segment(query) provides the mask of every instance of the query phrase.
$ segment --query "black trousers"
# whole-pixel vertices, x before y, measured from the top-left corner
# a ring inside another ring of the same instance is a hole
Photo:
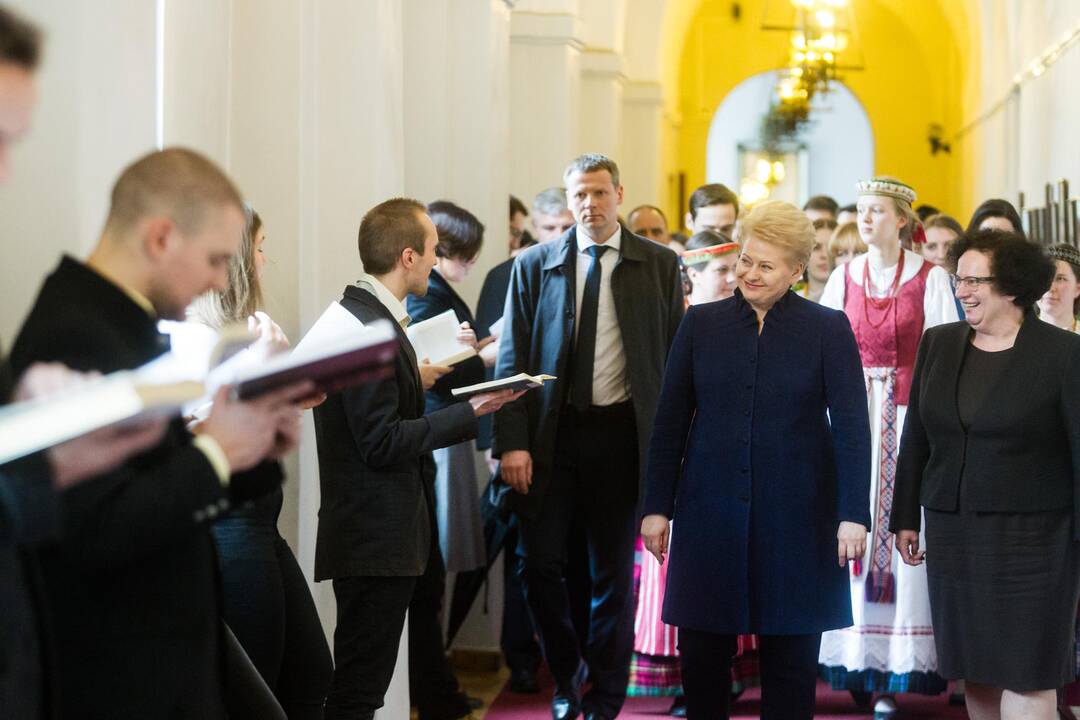
[[[445,583],[445,568],[437,542],[438,533],[433,531],[431,551],[424,574],[418,577],[363,576],[334,579],[333,584],[338,610],[337,626],[334,635],[334,677],[326,705],[325,720],[354,720],[371,717],[384,702],[384,696],[392,678],[407,610],[409,619],[409,668],[411,701],[419,708],[421,717],[441,717],[445,706],[460,704],[458,683],[450,669],[444,649],[439,615]]]
[[[523,558],[522,573],[526,596],[540,639],[543,653],[560,693],[576,692],[582,669],[581,645],[585,647],[584,659],[592,686],[582,703],[583,710],[616,717],[625,699],[633,640],[632,583],[638,477],[638,453],[633,405],[629,402],[579,413],[568,406],[562,409],[551,481],[537,517],[519,516],[521,536],[518,551]],[[582,643],[573,623],[573,607],[566,583],[567,558],[581,549],[567,546],[575,522],[583,529],[588,555],[592,599],[587,641]]]
[[[292,552],[277,530],[275,517],[254,517],[249,514],[226,518],[213,526],[222,575],[224,617],[245,652],[291,720],[321,720],[333,670],[330,652],[306,581]]]
[[[520,559],[516,552],[518,537],[516,521],[507,534],[504,547],[508,549],[504,557],[504,611],[501,630],[501,646],[507,665],[511,671],[537,672],[541,658],[540,649],[536,641],[533,625],[525,598],[519,571]]]
[[[821,634],[805,635],[759,635],[759,657],[762,691],[761,720],[812,720],[814,716],[818,658]],[[737,650],[737,636],[679,628],[678,641],[683,687],[687,703],[687,717],[691,720],[725,720],[729,717],[731,688],[729,680],[732,658]]]

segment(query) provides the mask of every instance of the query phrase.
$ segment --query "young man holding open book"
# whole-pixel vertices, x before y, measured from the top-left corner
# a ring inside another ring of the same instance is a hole
[[[297,443],[299,414],[292,402],[311,392],[310,383],[294,384],[246,403],[233,399],[225,387],[215,396],[212,410],[194,439],[178,418],[154,448],[127,461],[120,468],[66,492],[62,498],[63,540],[38,552],[52,632],[55,672],[52,682],[63,718],[136,717],[223,718],[219,589],[213,544],[206,522],[231,506],[273,489],[233,476],[268,457],[279,457]],[[86,264],[66,256],[45,283],[13,348],[11,360],[15,373],[38,361],[61,362],[77,370],[107,373],[140,366],[168,350],[168,340],[157,331],[158,318],[178,319],[197,294],[226,285],[228,261],[239,245],[244,220],[239,192],[213,163],[192,151],[172,149],[149,154],[127,168],[114,186],[109,214],[102,236]]]
[[[400,344],[393,377],[333,394],[314,411],[322,496],[315,559],[315,580],[332,579],[338,607],[338,621],[334,637],[335,675],[326,706],[326,720],[371,718],[382,703],[393,674],[406,612],[410,613],[409,649],[414,689],[421,720],[446,720],[467,716],[470,711],[447,664],[437,614],[443,573],[435,526],[431,451],[477,437],[477,417],[493,412],[520,395],[511,392],[481,393],[426,415],[419,361],[404,331],[410,319],[403,303],[408,294],[424,295],[436,259],[437,231],[421,203],[406,199],[393,199],[376,206],[365,215],[359,229],[359,253],[365,272],[357,284],[346,286],[340,304],[364,324],[383,318],[394,323]]]

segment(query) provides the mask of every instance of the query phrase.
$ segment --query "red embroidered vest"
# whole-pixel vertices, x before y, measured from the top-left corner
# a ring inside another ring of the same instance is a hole
[[[895,401],[897,405],[907,405],[911,388],[915,360],[924,325],[924,299],[927,275],[934,265],[924,260],[915,277],[899,286],[896,297],[887,310],[880,310],[866,303],[864,288],[852,280],[850,262],[845,273],[845,295],[844,308],[855,335],[864,367],[895,367],[897,372]]]

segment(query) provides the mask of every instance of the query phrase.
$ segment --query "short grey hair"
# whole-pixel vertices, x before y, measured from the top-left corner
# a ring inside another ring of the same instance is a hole
[[[532,208],[534,213],[549,215],[560,215],[569,211],[565,188],[557,186],[548,188],[537,194],[533,201]]]
[[[620,185],[618,165],[605,155],[597,153],[586,153],[575,158],[567,167],[563,176],[564,182],[573,172],[587,173],[607,170],[611,176],[614,186],[618,187]]]

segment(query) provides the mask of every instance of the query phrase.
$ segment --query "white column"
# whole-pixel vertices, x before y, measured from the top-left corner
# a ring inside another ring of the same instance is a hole
[[[596,152],[606,155],[620,164],[623,142],[623,85],[625,78],[623,72],[621,55],[611,50],[594,50],[590,49],[581,54],[581,90],[579,152]]]
[[[581,52],[584,46],[580,21],[568,2],[564,2],[560,11],[544,12],[516,8],[511,16],[510,54],[510,154],[507,159],[510,165],[510,190],[529,204],[536,193],[547,187],[561,184],[563,171],[570,160],[577,155],[580,147],[581,88],[580,77]],[[526,5],[531,8],[544,3],[533,2]]]
[[[0,275],[5,300],[0,311],[0,337],[10,346],[44,278],[65,252],[82,258],[95,243],[106,216],[110,188],[120,170],[139,155],[153,149],[155,137],[156,57],[156,4],[142,0],[119,0],[106,4],[52,0],[5,0],[5,5],[39,25],[45,31],[44,62],[37,75],[40,99],[29,135],[12,149],[10,179],[0,189],[0,214],[4,244]]]
[[[667,191],[661,185],[661,158],[660,143],[662,128],[663,99],[660,83],[648,82],[626,82],[623,92],[623,139],[619,162],[624,188],[624,208],[626,212],[639,204],[651,204],[663,207]],[[680,226],[679,218],[669,218],[670,229],[674,231]]]

